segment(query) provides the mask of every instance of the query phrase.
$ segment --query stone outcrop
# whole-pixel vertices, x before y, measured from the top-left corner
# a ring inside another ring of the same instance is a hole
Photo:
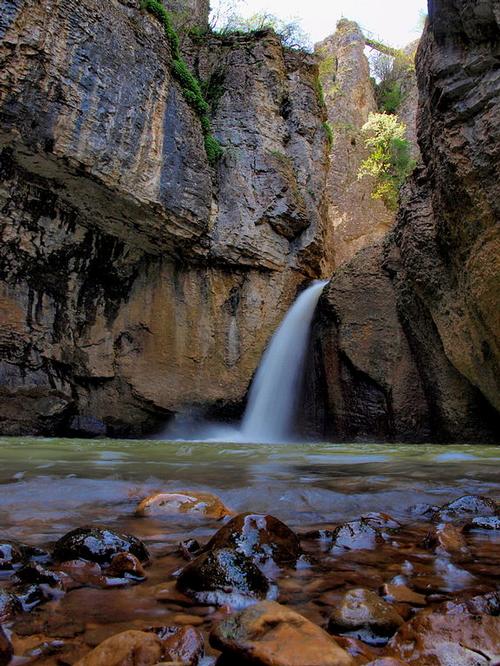
[[[11,434],[51,434],[65,432],[97,434],[139,434],[150,431],[180,409],[240,405],[264,347],[303,282],[328,271],[330,242],[324,193],[327,164],[327,139],[323,126],[324,110],[317,95],[317,68],[312,57],[285,52],[274,33],[265,32],[255,35],[183,40],[184,55],[204,82],[213,109],[212,128],[224,149],[223,159],[213,169],[206,158],[200,122],[170,72],[171,55],[160,24],[134,0],[97,3],[93,0],[41,3],[30,0],[2,0],[0,16],[0,211],[0,349],[0,432]]]
[[[383,237],[394,222],[394,214],[386,208],[382,201],[371,198],[374,182],[370,176],[359,180],[357,176],[362,161],[368,157],[369,152],[365,147],[360,131],[370,114],[378,111],[370,75],[369,63],[365,54],[365,39],[361,30],[355,22],[343,19],[338,22],[336,32],[314,47],[320,61],[320,76],[333,135],[330,151],[330,165],[327,182],[329,206],[329,218],[334,232],[334,258],[336,268],[351,259],[358,250]]]
[[[396,227],[382,243],[366,249],[335,274],[320,303],[312,340],[312,357],[308,380],[315,390],[307,390],[306,421],[319,424],[321,431],[338,438],[367,437],[469,441],[493,438],[498,431],[499,325],[497,301],[499,288],[498,179],[496,174],[500,144],[497,125],[499,80],[495,60],[499,53],[498,26],[490,3],[479,6],[466,0],[451,3],[433,2],[427,26],[419,46],[417,64],[420,101],[417,126],[423,165],[416,170],[403,192]]]

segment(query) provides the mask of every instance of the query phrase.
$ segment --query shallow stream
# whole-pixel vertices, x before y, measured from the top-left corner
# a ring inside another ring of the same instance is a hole
[[[421,502],[441,504],[465,494],[481,494],[500,499],[499,448],[494,446],[459,446],[375,444],[308,444],[256,445],[155,441],[0,438],[0,516],[3,538],[46,547],[68,531],[82,525],[102,525],[134,534],[144,540],[154,557],[146,583],[121,589],[77,588],[21,617],[13,627],[18,634],[29,636],[36,633],[74,643],[75,654],[124,629],[174,623],[194,624],[207,632],[222,611],[195,604],[188,608],[171,594],[171,574],[185,563],[176,547],[180,540],[193,537],[202,542],[220,527],[220,522],[184,515],[156,518],[134,516],[138,501],[157,490],[204,490],[216,494],[234,511],[267,512],[279,518],[300,533],[356,518],[368,512],[383,510],[406,525],[400,535],[374,549],[332,554],[317,541],[306,542],[306,551],[312,556],[313,566],[285,572],[279,580],[279,600],[292,606],[317,623],[324,624],[325,615],[338,590],[355,585],[376,589],[394,577],[405,574],[412,587],[439,600],[459,590],[483,592],[496,588],[500,547],[499,533],[474,531],[468,534],[469,555],[459,561],[439,558],[420,546],[430,526],[415,520],[409,508]]]

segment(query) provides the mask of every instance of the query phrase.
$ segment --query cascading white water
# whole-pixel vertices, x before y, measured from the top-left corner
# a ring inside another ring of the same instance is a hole
[[[302,292],[289,310],[273,336],[263,356],[250,389],[248,403],[243,417],[240,434],[245,441],[254,442],[276,442],[289,440],[292,435],[293,421],[303,373],[311,323],[316,306],[326,281],[316,281]]]
[[[291,307],[273,335],[260,363],[250,389],[247,405],[240,428],[218,423],[210,423],[191,414],[182,414],[170,424],[161,435],[162,439],[242,442],[259,443],[288,441],[293,438],[293,422],[300,391],[311,323],[318,300],[327,281],[316,281],[303,291]]]

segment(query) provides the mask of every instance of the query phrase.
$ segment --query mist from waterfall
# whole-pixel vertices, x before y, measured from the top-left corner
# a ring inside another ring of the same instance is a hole
[[[173,439],[259,443],[287,442],[293,439],[295,418],[300,397],[311,325],[317,303],[327,281],[314,281],[297,298],[274,333],[264,353],[250,388],[247,405],[239,428],[232,426],[200,420],[194,415],[180,415],[163,433],[162,438]]]

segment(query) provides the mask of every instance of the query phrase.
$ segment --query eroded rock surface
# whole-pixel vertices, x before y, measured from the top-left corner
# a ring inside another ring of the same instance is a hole
[[[303,664],[310,666],[352,666],[355,660],[344,650],[322,629],[294,611],[275,602],[263,602],[225,619],[212,631],[210,638],[211,644],[233,659],[247,660],[251,663],[261,666],[299,666]]]
[[[324,195],[327,161],[327,138],[323,127],[324,111],[316,92],[317,67],[313,59],[286,52],[272,33],[220,39],[183,40],[187,59],[212,93],[212,127],[225,152],[215,169],[208,165],[200,123],[170,72],[171,55],[160,24],[134,0],[101,4],[92,0],[61,2],[48,6],[29,0],[3,0],[0,23],[0,139],[1,207],[0,297],[2,361],[0,367],[0,431],[9,434],[139,434],[157,429],[170,415],[185,409],[226,409],[240,405],[266,343],[303,282],[328,269],[330,245]],[[191,19],[202,21],[206,2],[192,2]]]
[[[498,27],[492,4],[477,5],[469,0],[435,1],[417,53],[417,74],[420,100],[416,126],[423,163],[414,173],[402,194],[396,226],[382,244],[361,251],[335,275],[320,301],[310,354],[313,368],[308,377],[306,424],[315,423],[322,434],[337,438],[432,439],[439,441],[473,441],[496,440],[498,436],[500,329],[498,298],[500,284],[497,169],[500,143],[498,134],[499,82],[496,61],[499,52]]]

